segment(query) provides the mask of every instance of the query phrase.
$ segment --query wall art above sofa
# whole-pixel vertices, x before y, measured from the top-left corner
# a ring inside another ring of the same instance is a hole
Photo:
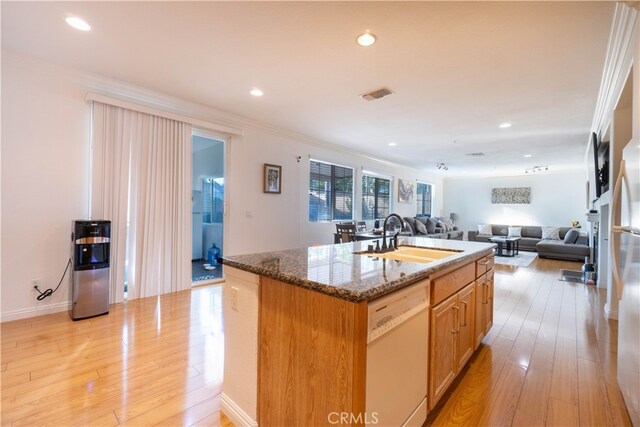
[[[492,188],[491,193],[491,204],[531,204],[531,187],[515,187],[513,188]]]

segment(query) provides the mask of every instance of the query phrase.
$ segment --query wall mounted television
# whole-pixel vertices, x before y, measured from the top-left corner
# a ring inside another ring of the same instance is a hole
[[[602,193],[602,184],[600,176],[600,169],[598,159],[598,148],[599,146],[597,133],[593,132],[592,135],[592,147],[594,166],[593,171],[594,169],[594,182],[593,180],[595,191],[596,199],[600,197]]]

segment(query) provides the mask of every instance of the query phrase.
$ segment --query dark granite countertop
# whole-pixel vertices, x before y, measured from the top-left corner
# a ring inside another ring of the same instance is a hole
[[[353,302],[369,301],[430,276],[437,272],[458,264],[462,265],[472,259],[490,254],[496,245],[486,243],[413,237],[400,237],[399,245],[423,247],[437,249],[452,250],[453,255],[427,264],[371,257],[352,253],[366,250],[371,241],[365,241],[235,256],[222,257],[222,263],[229,266]]]

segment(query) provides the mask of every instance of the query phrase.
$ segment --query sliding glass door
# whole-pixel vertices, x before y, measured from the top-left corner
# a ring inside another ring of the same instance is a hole
[[[192,284],[204,284],[222,280],[223,266],[216,261],[222,256],[224,244],[225,180],[225,141],[205,134],[194,132],[192,143],[192,250],[191,258],[192,262]]]

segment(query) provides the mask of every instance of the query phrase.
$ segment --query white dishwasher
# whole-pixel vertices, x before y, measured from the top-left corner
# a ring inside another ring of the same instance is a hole
[[[366,414],[369,420],[380,426],[421,426],[426,419],[427,411],[426,400],[428,367],[429,279],[418,283],[372,301],[368,304],[368,327],[366,381]]]

